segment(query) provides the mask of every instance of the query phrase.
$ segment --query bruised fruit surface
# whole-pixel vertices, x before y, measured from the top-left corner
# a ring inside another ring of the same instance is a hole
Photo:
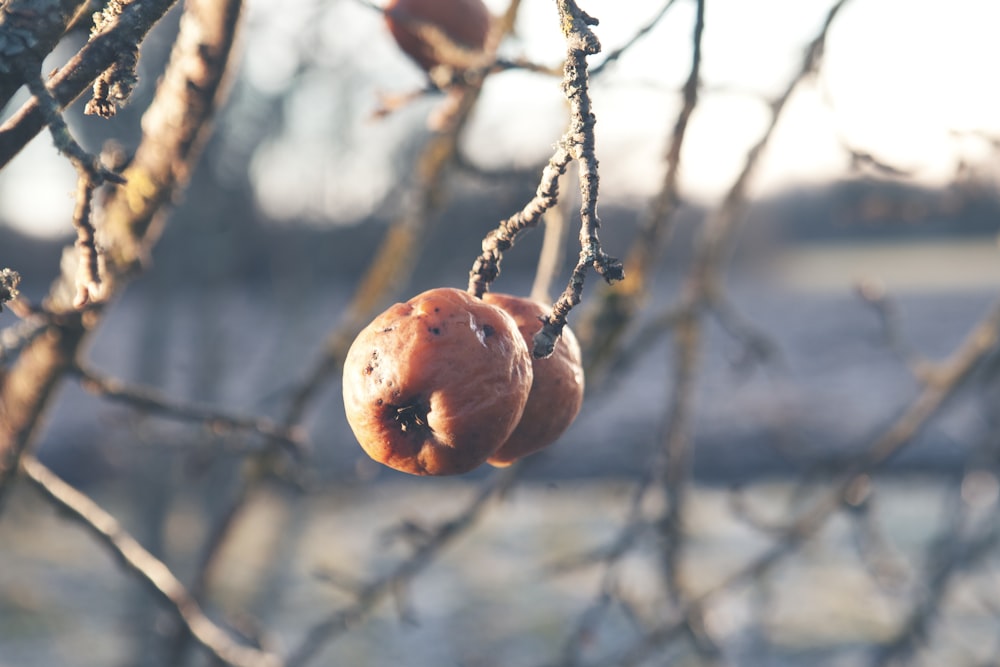
[[[531,355],[513,319],[507,313],[458,289],[440,288],[421,293],[404,303],[397,303],[373,320],[355,339],[344,362],[343,391],[347,419],[362,448],[375,460],[400,471],[418,475],[444,475],[466,473],[484,462],[510,436],[521,417],[532,383]]]
[[[533,359],[533,383],[521,421],[508,439],[487,461],[494,466],[503,467],[526,455],[539,450],[555,441],[572,424],[583,402],[584,384],[580,347],[574,333],[566,326],[551,356],[544,359]],[[486,293],[483,300],[503,309],[513,317],[528,348],[532,349],[534,336],[541,328],[542,324],[539,318],[547,314],[546,307],[530,299],[497,293]]]
[[[386,21],[390,31],[400,48],[427,72],[441,63],[462,69],[463,62],[454,62],[454,54],[447,53],[447,39],[456,45],[471,51],[480,51],[484,48],[491,22],[490,13],[481,0],[391,0],[385,8]],[[447,38],[443,44],[437,44],[425,34],[431,26],[441,31]]]

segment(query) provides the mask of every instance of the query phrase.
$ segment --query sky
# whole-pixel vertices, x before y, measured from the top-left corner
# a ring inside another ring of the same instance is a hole
[[[937,185],[950,181],[960,160],[981,164],[997,157],[987,137],[1000,138],[1000,88],[994,84],[1000,44],[993,33],[1000,22],[1000,3],[989,0],[850,0],[831,29],[821,76],[803,85],[789,103],[753,188],[758,195],[843,177],[848,161],[842,142],[910,172],[918,183]],[[396,49],[378,14],[355,0],[250,0],[242,75],[258,91],[282,94],[286,128],[266,141],[249,164],[263,210],[276,218],[307,219],[316,224],[344,224],[363,218],[387,195],[400,173],[401,147],[412,146],[437,99],[424,99],[379,122],[369,118],[380,93],[406,92],[422,84],[422,73]],[[685,196],[708,204],[726,190],[769,121],[768,101],[784,88],[801,63],[804,48],[821,27],[831,0],[707,0],[701,99],[692,119],[682,158],[681,187]],[[639,204],[654,192],[665,168],[662,157],[680,100],[678,93],[690,66],[694,0],[678,0],[661,22],[592,86],[604,199]],[[466,151],[480,166],[504,168],[534,164],[548,156],[566,125],[565,108],[557,79],[513,70],[491,78],[466,138]],[[0,175],[0,215],[34,235],[67,232],[72,209],[74,173],[42,135]],[[503,45],[503,53],[555,65],[565,52],[552,0],[524,0],[516,36]],[[602,21],[596,30],[606,52],[624,43],[663,6],[661,0],[581,0],[582,7]],[[303,59],[315,65],[289,85]],[[506,3],[487,0],[497,14]]]

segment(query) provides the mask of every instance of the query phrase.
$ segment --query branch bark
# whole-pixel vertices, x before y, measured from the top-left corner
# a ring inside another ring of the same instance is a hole
[[[111,192],[103,211],[108,250],[106,294],[110,297],[119,292],[126,279],[135,272],[157,238],[163,211],[178,189],[184,186],[205,138],[221,90],[242,5],[241,1],[188,0],[177,40],[162,81],[143,119],[144,136],[132,163],[124,173],[127,183]],[[0,500],[19,460],[37,432],[44,409],[72,365],[88,331],[100,320],[100,310],[78,311],[72,306],[76,291],[76,262],[64,262],[64,270],[48,295],[47,308],[54,318],[47,333],[35,339],[0,384]],[[149,29],[153,9],[165,11],[171,3],[165,0],[134,0],[107,32],[97,36],[57,76],[59,83],[49,88],[58,99],[65,99],[67,82],[82,82],[75,68],[101,59],[87,50],[99,42],[102,54],[128,35],[141,24],[144,28],[137,40]]]
[[[133,49],[142,42],[149,31],[174,4],[177,0],[135,0],[123,7],[120,15],[103,30],[95,36],[47,82],[47,87],[61,108],[65,108],[87,89],[100,74],[117,61],[120,53]],[[4,166],[33,138],[45,127],[45,117],[37,99],[32,98],[0,126],[0,169]]]
[[[277,657],[254,648],[238,644],[221,628],[208,617],[183,585],[163,562],[157,559],[127,532],[116,519],[87,496],[69,485],[31,455],[26,455],[21,463],[24,473],[50,503],[79,523],[117,555],[126,568],[138,575],[156,594],[173,607],[198,641],[220,660],[236,667],[279,667],[282,663]]]
[[[87,0],[9,0],[0,10],[0,87],[0,111],[4,108],[19,88],[32,77],[40,74],[44,59],[53,50],[68,28],[88,6]]]

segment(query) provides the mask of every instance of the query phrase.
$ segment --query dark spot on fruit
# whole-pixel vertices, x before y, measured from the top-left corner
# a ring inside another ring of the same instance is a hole
[[[434,335],[440,335],[442,330],[438,327],[429,327],[428,330],[430,332]]]
[[[385,403],[384,402],[382,398],[378,399],[377,398],[376,405],[381,406]]]
[[[482,330],[485,337],[489,337],[495,334],[495,329],[490,325],[483,325]]]
[[[427,417],[429,410],[429,406],[421,403],[413,403],[395,408],[394,420],[398,423],[401,430],[405,433],[419,433],[432,431],[427,422]]]
[[[440,312],[440,307],[435,307],[434,310],[435,313]]]
[[[383,334],[384,333],[387,333],[393,331],[394,329],[394,327],[390,326],[382,329]]]
[[[365,367],[364,371],[363,371],[365,375],[370,375],[373,371],[374,370],[373,366],[369,364],[369,365]]]

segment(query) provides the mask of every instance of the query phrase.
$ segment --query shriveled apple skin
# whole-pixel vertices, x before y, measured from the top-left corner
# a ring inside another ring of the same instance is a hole
[[[524,412],[519,423],[512,434],[488,460],[491,465],[503,467],[528,454],[538,451],[557,440],[575,419],[582,405],[585,385],[580,346],[574,334],[567,325],[550,358],[533,359],[533,383]],[[486,302],[500,307],[513,317],[530,351],[533,344],[533,337],[542,328],[540,318],[548,312],[546,307],[530,299],[505,294],[489,292],[483,297]]]
[[[466,473],[483,463],[508,438],[521,418],[531,387],[533,374],[530,353],[514,321],[506,312],[455,288],[437,288],[418,295],[406,302],[396,304],[374,319],[355,339],[344,362],[343,395],[348,422],[362,447],[373,459],[395,469],[417,475],[448,475]]]
[[[386,7],[386,22],[392,35],[401,49],[426,71],[440,64],[457,66],[461,63],[442,62],[442,53],[436,53],[434,46],[422,37],[420,27],[412,19],[434,25],[458,45],[474,51],[483,50],[489,31],[492,16],[481,0],[392,0]]]

